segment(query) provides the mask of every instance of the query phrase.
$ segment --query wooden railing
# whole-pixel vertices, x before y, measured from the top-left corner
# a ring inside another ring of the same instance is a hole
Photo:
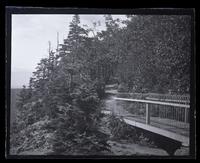
[[[188,121],[189,115],[189,111],[190,105],[188,104],[172,103],[159,101],[145,100],[138,99],[122,98],[114,97],[112,98],[118,101],[131,102],[140,103],[145,105],[145,116],[146,124],[150,124],[151,122],[151,117],[154,117],[154,120],[156,117],[160,118],[172,120],[173,125],[177,125],[177,127],[181,127],[180,124],[181,123],[175,123],[178,121],[182,123],[189,123],[189,119]],[[158,109],[158,111],[157,112],[154,110]],[[151,109],[150,107],[151,105]]]
[[[119,93],[120,97],[121,95],[125,97],[126,97],[126,96],[131,98],[138,99],[147,99],[156,100],[163,101],[174,102],[189,103],[190,99],[190,96],[188,95],[176,95],[164,94],[148,93]]]

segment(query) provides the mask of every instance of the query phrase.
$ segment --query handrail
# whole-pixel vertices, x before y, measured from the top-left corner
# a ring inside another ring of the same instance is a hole
[[[155,101],[145,100],[133,99],[123,98],[113,97],[113,99],[118,100],[124,101],[137,102],[145,103],[154,104],[162,105],[171,106],[179,107],[186,108],[190,108],[190,105],[182,104],[173,103],[163,102]]]
[[[155,100],[159,101],[157,100],[170,102],[185,103],[189,103],[190,101],[183,100],[179,100],[167,99],[162,99],[156,98],[146,97],[147,100]]]
[[[161,105],[170,106],[179,107],[184,109],[184,122],[187,123],[187,109],[190,108],[190,105],[183,104],[171,103],[165,102],[155,101],[145,100],[133,99],[123,98],[113,97],[114,100],[128,101],[133,102],[138,102],[145,103],[146,105],[146,124],[150,124],[150,113],[149,104],[154,104]]]

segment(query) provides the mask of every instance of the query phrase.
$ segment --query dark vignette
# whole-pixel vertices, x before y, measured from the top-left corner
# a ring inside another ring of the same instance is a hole
[[[166,159],[173,158],[175,159],[184,158],[186,159],[195,158],[196,146],[195,148],[196,140],[196,130],[195,132],[196,126],[195,122],[196,106],[196,68],[195,37],[195,9],[174,9],[170,8],[166,9],[125,9],[127,10],[121,9],[111,9],[89,8],[91,9],[85,8],[63,8],[41,7],[15,7],[7,6],[5,15],[6,17],[6,27],[5,25],[6,31],[5,35],[6,41],[6,54],[5,59],[6,67],[6,81],[5,85],[6,91],[6,106],[5,104],[6,112],[6,152],[5,154],[8,159],[26,159],[31,158],[36,159],[40,158],[45,159],[94,159],[137,159]],[[191,99],[190,110],[191,108],[190,115],[190,156],[175,156],[171,157],[167,156],[133,156],[135,157],[129,156],[72,156],[54,155],[50,156],[50,155],[46,156],[34,155],[36,156],[30,155],[19,155],[21,156],[15,155],[9,155],[10,141],[10,94],[11,82],[10,84],[11,72],[11,30],[12,14],[126,14],[149,15],[191,15],[191,52],[190,75],[190,91]]]

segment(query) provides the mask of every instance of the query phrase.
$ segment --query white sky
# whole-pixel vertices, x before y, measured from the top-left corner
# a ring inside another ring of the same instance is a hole
[[[63,39],[67,37],[69,29],[69,23],[71,22],[73,15],[59,15],[53,14],[49,15],[41,14],[43,15],[35,14],[34,15],[28,14],[12,14],[12,28],[11,33],[12,31],[11,54],[11,87],[20,87],[24,84],[27,85],[30,77],[40,59],[48,55],[48,41],[50,41],[54,50],[56,48],[57,40],[57,32],[59,32],[59,42],[62,43]],[[103,15],[80,15],[80,20],[82,25],[85,24],[92,28],[92,23],[100,20],[101,24],[100,30],[105,28],[104,18]],[[113,15],[114,20],[116,18],[124,19],[127,17],[124,15]]]

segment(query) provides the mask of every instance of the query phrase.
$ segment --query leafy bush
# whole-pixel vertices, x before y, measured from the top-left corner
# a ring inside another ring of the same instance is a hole
[[[135,128],[125,123],[123,120],[112,115],[111,117],[110,115],[110,120],[109,127],[111,131],[112,137],[114,139],[119,141],[121,140],[125,140],[129,142],[133,142],[138,144],[147,146],[151,147],[155,147],[155,144],[152,138],[152,134],[147,132],[143,131],[140,129]],[[145,134],[143,133],[145,132]]]
[[[124,139],[132,141],[135,141],[137,139],[137,135],[136,130],[129,125],[125,123],[122,119],[119,118],[114,116],[115,115],[111,115],[110,118],[110,122],[109,127],[111,131],[112,137],[115,139],[120,139],[120,140]]]

